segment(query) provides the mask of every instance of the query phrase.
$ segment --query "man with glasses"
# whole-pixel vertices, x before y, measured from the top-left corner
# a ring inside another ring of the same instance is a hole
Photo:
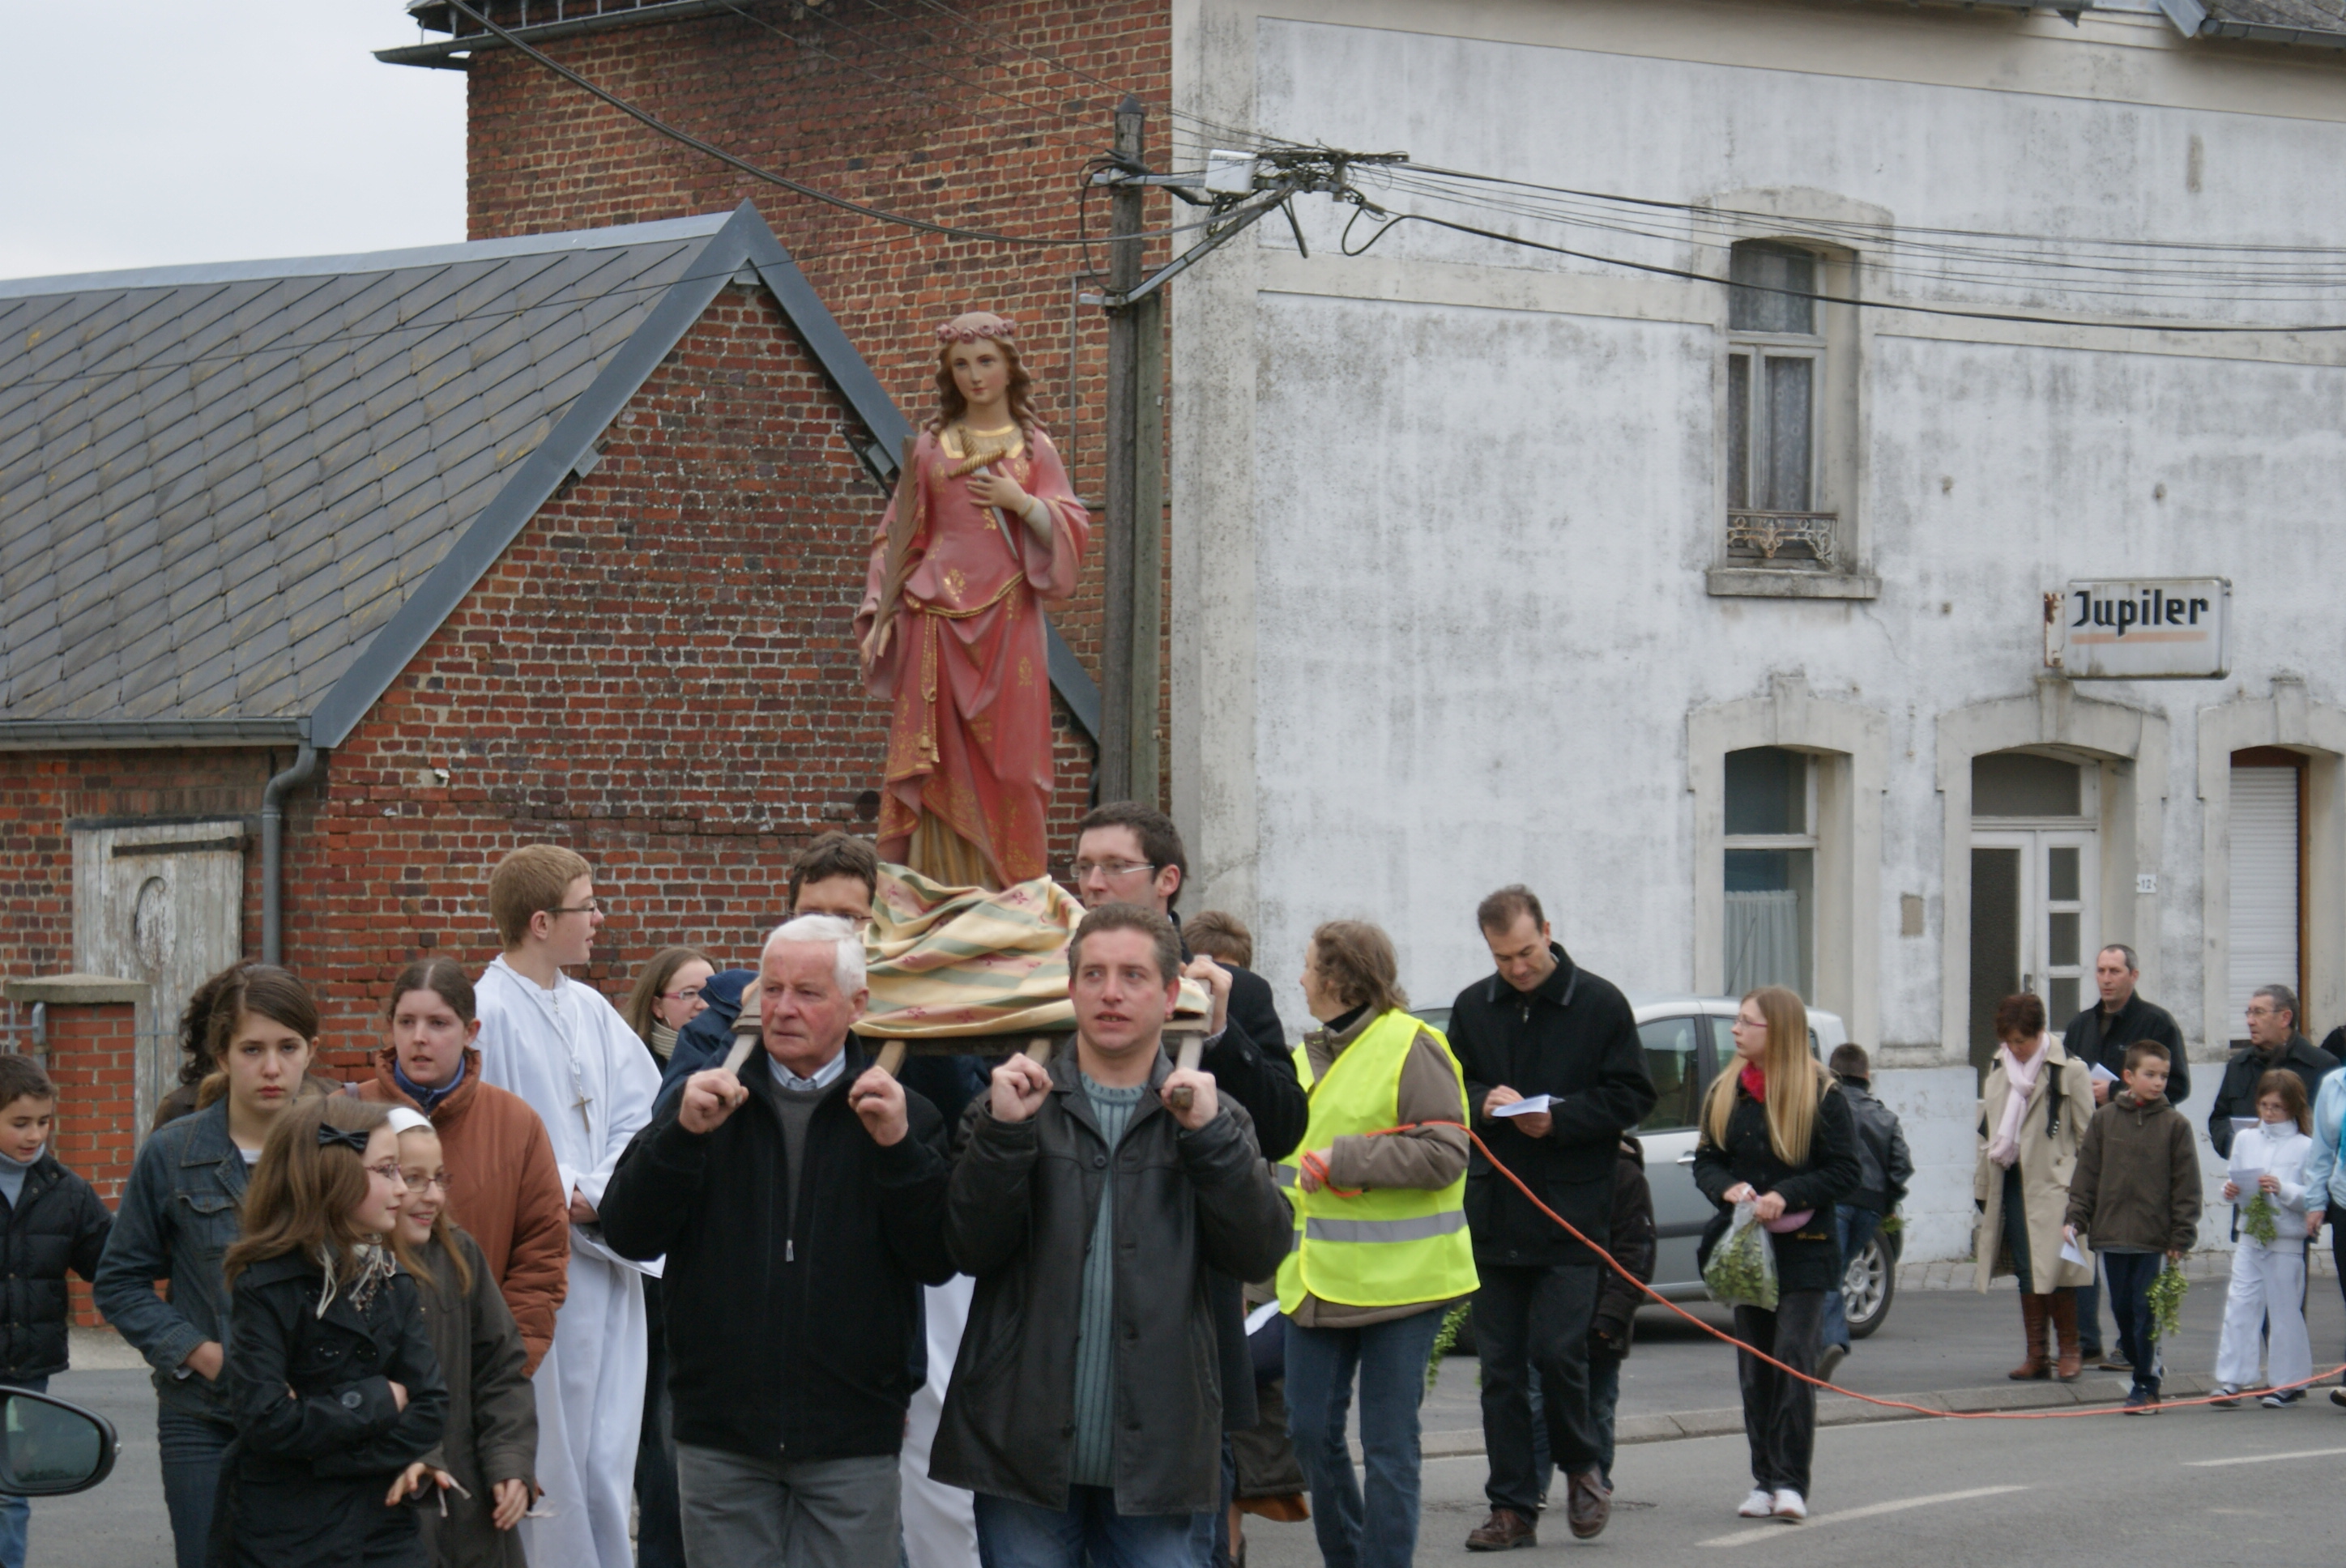
[[[2208,1125],[2211,1144],[2218,1156],[2229,1159],[2235,1133],[2234,1118],[2257,1119],[2257,1085],[2267,1072],[2280,1068],[2294,1073],[2304,1084],[2309,1105],[2317,1098],[2320,1080],[2335,1068],[2335,1063],[2297,1029],[2298,1000],[2291,987],[2273,983],[2255,990],[2245,1009],[2249,1043],[2230,1056],[2209,1112]]]
[[[650,1054],[601,993],[562,973],[587,962],[605,914],[586,860],[566,848],[541,843],[516,850],[499,862],[489,882],[489,908],[506,947],[479,981],[481,1078],[516,1095],[538,1114],[551,1142],[573,1231],[566,1294],[549,1350],[534,1378],[541,1431],[536,1476],[545,1492],[545,1510],[524,1522],[525,1549],[533,1561],[577,1568],[632,1568],[631,1502],[647,1368],[647,1312],[637,1267],[602,1241],[597,1210],[620,1154],[650,1117],[659,1076]]]
[[[1275,1163],[1291,1152],[1302,1137],[1310,1112],[1268,982],[1246,969],[1195,955],[1184,940],[1180,947],[1185,974],[1208,985],[1214,1003],[1199,1068],[1213,1077],[1218,1092],[1247,1110],[1264,1157]],[[1174,910],[1187,876],[1186,851],[1178,830],[1167,815],[1134,802],[1116,802],[1095,809],[1080,821],[1074,872],[1077,896],[1088,910],[1122,902],[1153,910],[1178,924]],[[1217,1275],[1209,1276],[1209,1291],[1219,1343],[1225,1432],[1250,1431],[1260,1419],[1239,1281]],[[1196,1568],[1216,1568],[1229,1562],[1229,1515],[1237,1481],[1234,1458],[1226,1440],[1223,1449],[1223,1507],[1198,1517],[1192,1539]]]

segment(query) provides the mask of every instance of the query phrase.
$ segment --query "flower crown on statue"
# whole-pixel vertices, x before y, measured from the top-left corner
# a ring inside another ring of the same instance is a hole
[[[937,327],[935,335],[944,343],[970,343],[983,339],[1012,343],[1015,339],[1015,325],[1010,320],[989,311],[972,311],[961,315]]]

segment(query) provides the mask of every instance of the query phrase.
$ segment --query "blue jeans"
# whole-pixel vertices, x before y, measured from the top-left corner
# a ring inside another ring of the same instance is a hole
[[[0,1568],[26,1568],[30,1503],[25,1497],[0,1494]],[[46,1377],[13,1380],[7,1386],[45,1393],[49,1383]]]
[[[1844,1204],[1835,1206],[1835,1219],[1844,1278],[1851,1260],[1872,1241],[1882,1217],[1874,1211]],[[1850,1350],[1852,1343],[1846,1318],[1843,1290],[1835,1288],[1825,1294],[1821,1344]]]
[[[2159,1253],[2126,1253],[2107,1251],[2098,1255],[2108,1281],[2110,1304],[2121,1349],[2131,1366],[2134,1390],[2157,1396],[2163,1372],[2147,1292],[2165,1264]]]
[[[1291,1440],[1310,1487],[1314,1529],[1325,1568],[1407,1568],[1413,1559],[1420,1524],[1420,1410],[1431,1350],[1444,1313],[1432,1308],[1364,1328],[1331,1329],[1302,1328],[1290,1320],[1286,1335],[1285,1389]],[[1353,1467],[1345,1437],[1355,1378],[1360,1390],[1360,1428],[1367,1474],[1365,1493]]]
[[[1225,1433],[1221,1445],[1221,1503],[1217,1509],[1190,1517],[1189,1540],[1193,1568],[1229,1568],[1229,1515],[1235,1497],[1236,1472],[1235,1457],[1229,1435]]]
[[[236,1434],[233,1425],[168,1407],[158,1410],[158,1425],[160,1476],[174,1538],[176,1568],[206,1568],[209,1538],[224,1453]]]
[[[1589,1367],[1589,1398],[1591,1424],[1596,1431],[1599,1451],[1598,1469],[1608,1492],[1611,1487],[1611,1470],[1615,1458],[1616,1415],[1619,1389],[1621,1360],[1615,1357],[1592,1355]]]
[[[1079,1485],[1070,1487],[1068,1508],[1056,1512],[981,1492],[973,1498],[981,1559],[987,1568],[1189,1568],[1191,1515],[1121,1515],[1117,1511],[1111,1488]]]

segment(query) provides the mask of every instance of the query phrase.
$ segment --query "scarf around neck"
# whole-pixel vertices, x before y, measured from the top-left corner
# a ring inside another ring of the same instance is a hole
[[[1989,1156],[1999,1167],[2009,1168],[2015,1164],[2019,1155],[2018,1131],[2034,1087],[2049,1053],[2049,1038],[2041,1036],[2035,1052],[2024,1063],[2014,1055],[2008,1046],[1999,1045],[1997,1054],[2006,1072],[2009,1089],[1997,1130],[1989,1145]]]
[[[1764,1104],[1767,1099],[1765,1072],[1756,1064],[1746,1063],[1739,1074],[1739,1082],[1743,1090],[1755,1101]]]

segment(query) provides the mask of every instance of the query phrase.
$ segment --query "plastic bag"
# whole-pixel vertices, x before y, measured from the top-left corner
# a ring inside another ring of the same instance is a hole
[[[1766,1311],[1778,1308],[1780,1293],[1772,1241],[1767,1230],[1756,1218],[1753,1201],[1737,1203],[1728,1228],[1703,1268],[1703,1279],[1713,1299],[1727,1305],[1749,1305]]]

